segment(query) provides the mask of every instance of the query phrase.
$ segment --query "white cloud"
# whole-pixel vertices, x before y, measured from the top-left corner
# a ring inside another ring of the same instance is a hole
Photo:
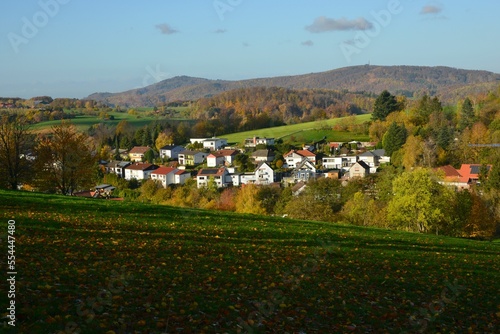
[[[338,31],[361,30],[368,30],[373,28],[373,24],[369,21],[362,17],[355,19],[351,20],[344,18],[336,19],[328,18],[324,16],[320,16],[314,20],[313,24],[306,26],[306,30],[313,33],[319,33],[331,31]]]
[[[173,34],[178,32],[178,30],[176,30],[169,26],[168,24],[164,23],[162,24],[158,24],[154,27],[158,29],[159,29],[162,34],[168,35]]]
[[[442,8],[438,6],[428,5],[423,7],[420,13],[421,15],[438,14],[442,12]]]

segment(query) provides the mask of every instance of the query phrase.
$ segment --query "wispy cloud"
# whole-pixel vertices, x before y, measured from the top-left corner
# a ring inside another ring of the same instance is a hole
[[[428,5],[422,8],[420,12],[421,15],[438,14],[442,12],[442,8],[438,6]]]
[[[174,28],[170,27],[171,26],[165,23],[161,23],[163,24],[158,24],[154,27],[158,29],[159,29],[162,34],[168,35],[176,33],[178,33],[178,30],[172,29]]]
[[[312,46],[315,44],[310,40],[308,40],[303,42],[302,41],[301,45],[306,46]]]
[[[319,16],[321,17],[316,18],[312,24],[304,28],[312,33],[319,33],[333,31],[338,31],[361,30],[368,30],[373,28],[373,24],[369,21],[362,17],[355,19],[351,20],[344,18],[336,19],[328,18],[324,16]]]
[[[213,32],[217,34],[222,34],[227,32],[227,30],[225,29],[218,29]]]

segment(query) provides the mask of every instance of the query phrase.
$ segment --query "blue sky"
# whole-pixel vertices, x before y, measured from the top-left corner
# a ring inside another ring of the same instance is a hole
[[[500,31],[500,0],[467,1],[463,0],[281,0],[140,0],[1,0],[0,8],[0,96],[29,98],[38,95],[82,98],[94,92],[117,92],[145,86],[167,78],[180,75],[229,80],[311,73],[360,64],[445,66],[500,72],[500,43],[495,39]]]

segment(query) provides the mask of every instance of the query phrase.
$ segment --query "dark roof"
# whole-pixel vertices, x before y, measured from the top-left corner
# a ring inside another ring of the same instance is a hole
[[[356,164],[359,164],[362,168],[367,169],[371,168],[363,161],[361,160],[356,162],[358,163]]]
[[[135,170],[154,170],[158,168],[158,167],[159,166],[148,163],[136,163],[126,167],[126,169]]]
[[[271,157],[275,156],[275,153],[271,150],[264,149],[260,150],[256,150],[255,152],[253,152],[251,156],[254,157]]]
[[[107,184],[103,184],[96,186],[95,189],[102,189],[111,188],[115,188],[111,185]]]
[[[131,164],[131,162],[125,161],[111,161],[105,165],[109,168],[114,168],[119,167],[123,168],[126,167]]]
[[[159,150],[171,150],[178,147],[183,149],[185,148],[179,145],[167,145],[163,147]]]
[[[210,168],[200,169],[197,175],[198,176],[219,176],[223,175],[225,171],[228,171],[223,167],[219,168]]]
[[[204,153],[206,152],[198,151],[185,150],[180,152],[179,153],[179,154],[188,155],[195,155],[200,153]]]

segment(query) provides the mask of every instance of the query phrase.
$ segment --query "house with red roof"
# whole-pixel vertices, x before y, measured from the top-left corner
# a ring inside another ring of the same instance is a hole
[[[130,165],[126,167],[125,168],[125,177],[123,177],[127,180],[135,179],[140,180],[147,180],[152,172],[159,168],[159,166],[153,164],[147,163],[140,163],[136,162],[136,163]]]
[[[449,186],[455,187],[460,190],[465,189],[469,189],[471,184],[478,183],[482,165],[478,164],[462,164],[459,170],[450,165],[439,167],[435,169],[441,174],[443,178],[440,183]],[[491,169],[492,165],[486,165],[487,171]]]
[[[286,168],[296,168],[298,164],[300,164],[303,160],[307,160],[313,164],[314,166],[316,163],[316,154],[308,150],[291,150],[291,151],[287,153],[283,156],[285,160],[286,166]]]
[[[165,189],[168,185],[175,184],[184,184],[187,179],[190,178],[190,173],[183,170],[179,170],[175,168],[161,166],[150,174],[150,178],[160,183]]]
[[[207,156],[207,166],[210,167],[216,167],[222,165],[230,165],[233,163],[234,159],[238,154],[238,150],[230,150],[224,149],[222,150],[216,151],[212,153]]]

